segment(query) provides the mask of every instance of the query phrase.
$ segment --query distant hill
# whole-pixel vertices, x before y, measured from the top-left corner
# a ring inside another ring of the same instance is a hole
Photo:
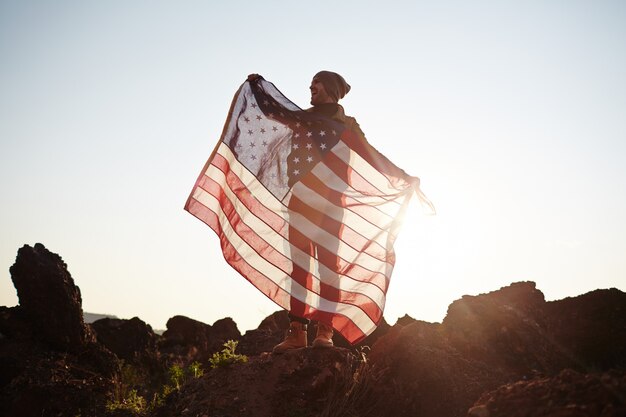
[[[98,320],[105,318],[118,318],[118,317],[114,315],[104,314],[91,313],[87,312],[83,312],[83,316],[85,323],[92,323]]]

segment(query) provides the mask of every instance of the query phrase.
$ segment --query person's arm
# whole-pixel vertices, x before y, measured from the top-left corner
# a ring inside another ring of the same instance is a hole
[[[362,152],[365,152],[367,156],[362,155],[375,168],[380,172],[387,175],[402,178],[413,185],[414,188],[419,188],[420,181],[419,177],[415,177],[408,174],[402,169],[398,167],[369,143],[366,138],[357,121],[351,117],[347,117],[347,127],[356,133],[359,138],[362,145]]]

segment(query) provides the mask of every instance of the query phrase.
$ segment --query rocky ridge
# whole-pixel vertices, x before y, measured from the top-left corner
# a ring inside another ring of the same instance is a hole
[[[88,325],[83,321],[80,291],[61,258],[40,244],[22,247],[10,272],[21,303],[15,307],[0,307],[0,416],[183,416],[214,417],[239,416],[279,417],[312,416],[435,416],[439,417],[562,416],[625,416],[626,392],[626,294],[616,289],[604,289],[548,303],[533,282],[519,282],[489,293],[464,297],[451,303],[443,323],[428,323],[405,316],[392,326],[385,323],[359,346],[351,347],[339,336],[335,336],[336,349],[319,350],[307,348],[280,355],[267,353],[282,338],[289,321],[283,311],[268,316],[257,329],[242,334],[228,317],[210,325],[179,315],[171,318],[162,337],[139,318],[125,319],[105,318]],[[107,411],[106,405],[134,391],[148,402],[167,384],[171,365],[187,366],[199,362],[205,375],[187,380],[152,407]],[[238,352],[248,355],[248,362],[210,369],[210,358],[228,340],[238,340]]]

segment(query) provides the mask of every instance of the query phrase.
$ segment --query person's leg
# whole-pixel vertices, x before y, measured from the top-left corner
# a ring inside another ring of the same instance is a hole
[[[291,250],[291,256],[293,261],[293,269],[291,273],[292,282],[291,293],[295,294],[299,293],[301,297],[306,296],[307,288],[311,288],[311,283],[313,278],[308,268],[305,269],[302,265],[310,265],[312,259],[314,254],[314,249],[311,241],[294,227],[289,226],[289,239]],[[273,348],[273,353],[282,353],[286,351],[301,348],[307,346],[307,327],[310,321],[305,318],[308,312],[308,308],[307,304],[297,297],[291,295],[289,313],[290,325],[284,340]]]
[[[329,232],[332,236],[337,237],[337,240],[331,244],[327,244],[325,247],[317,246],[317,256],[318,262],[326,267],[329,272],[323,273],[320,269],[320,296],[331,301],[340,301],[340,291],[337,287],[338,283],[336,278],[339,274],[341,265],[338,253],[339,247],[339,238],[341,230],[341,223],[334,221],[323,224],[325,230]],[[319,321],[317,325],[317,332],[315,340],[313,342],[313,347],[333,347],[333,328],[330,322]]]

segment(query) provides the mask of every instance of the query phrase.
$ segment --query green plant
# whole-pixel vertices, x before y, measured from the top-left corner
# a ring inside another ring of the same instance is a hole
[[[202,376],[203,376],[203,370],[200,363],[196,361],[192,363],[191,363],[188,368],[188,372],[191,374],[193,378],[198,378]]]
[[[177,364],[173,364],[168,370],[169,377],[172,384],[176,390],[179,390],[181,386],[184,382],[185,374],[183,368]]]
[[[106,408],[107,412],[113,412],[117,410],[125,410],[130,411],[138,415],[145,415],[147,409],[146,405],[146,401],[143,396],[138,395],[137,390],[133,389],[129,392],[127,397],[120,401],[111,401],[107,403]]]
[[[222,366],[226,366],[235,363],[244,363],[248,361],[248,357],[246,355],[236,354],[235,351],[239,341],[229,340],[223,344],[224,348],[221,352],[215,352],[209,360],[212,368],[216,368]]]

